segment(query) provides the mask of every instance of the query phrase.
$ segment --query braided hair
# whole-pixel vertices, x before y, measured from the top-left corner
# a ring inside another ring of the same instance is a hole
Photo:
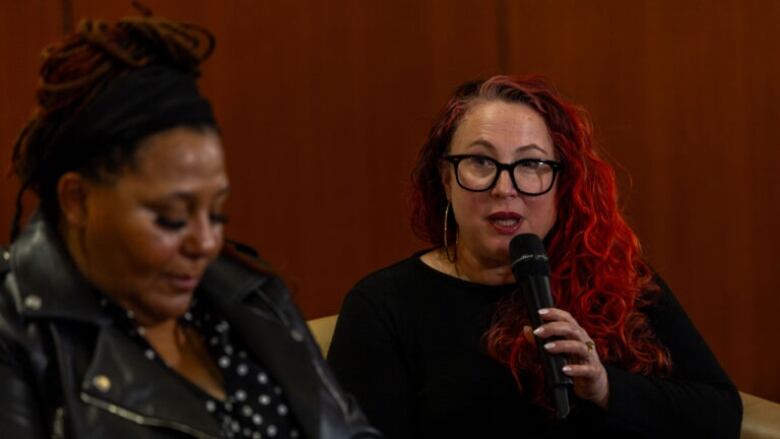
[[[12,161],[13,171],[20,180],[21,185],[16,197],[16,207],[11,230],[11,241],[18,235],[23,214],[23,196],[29,190],[37,195],[44,220],[55,224],[60,216],[56,187],[60,177],[66,172],[75,171],[95,179],[103,179],[115,175],[132,160],[139,141],[143,138],[174,123],[216,127],[207,102],[201,99],[199,116],[188,120],[168,121],[168,125],[159,123],[150,129],[127,129],[119,136],[104,133],[85,139],[72,131],[88,131],[93,121],[79,121],[94,102],[124,78],[136,72],[153,68],[176,72],[193,80],[200,75],[199,65],[214,51],[215,39],[209,31],[197,25],[176,22],[153,16],[146,10],[143,16],[124,18],[113,24],[98,20],[83,20],[73,34],[44,50],[44,61],[40,70],[40,84],[36,96],[37,105],[33,115],[20,132],[13,146]],[[114,96],[113,106],[103,103],[102,113],[121,113],[125,102]],[[111,124],[117,125],[116,117],[128,117],[122,114],[115,114]],[[146,79],[147,83],[159,82],[158,77]],[[145,113],[147,109],[135,108],[136,113]],[[197,88],[193,85],[186,91],[190,94]],[[145,106],[158,105],[147,100]]]

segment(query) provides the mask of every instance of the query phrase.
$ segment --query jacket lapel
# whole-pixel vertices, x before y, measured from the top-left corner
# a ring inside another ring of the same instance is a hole
[[[19,314],[27,317],[60,318],[95,324],[105,324],[108,320],[100,309],[97,298],[99,294],[79,273],[55,232],[41,220],[35,220],[30,223],[11,248],[10,264],[18,287],[14,297]]]
[[[255,359],[266,367],[283,389],[293,411],[307,438],[319,438],[320,396],[318,392],[317,372],[313,364],[310,348],[305,341],[305,328],[297,327],[296,322],[302,324],[300,319],[286,315],[284,309],[272,298],[289,296],[279,278],[261,274],[226,258],[221,258],[209,267],[203,282],[203,292],[229,322]]]
[[[137,423],[171,428],[201,438],[221,438],[221,432],[213,416],[206,409],[203,399],[192,386],[172,371],[166,369],[157,362],[148,360],[145,356],[141,346],[114,327],[108,326],[101,329],[97,338],[93,359],[84,376],[81,385],[81,399],[85,403],[102,408]]]
[[[197,437],[219,437],[220,433],[211,415],[192,398],[194,390],[172,372],[145,358],[141,347],[116,329],[97,303],[100,295],[78,272],[56,234],[44,221],[36,220],[30,223],[12,247],[11,264],[18,286],[14,299],[21,315],[31,318],[46,318],[71,320],[95,325],[99,331],[94,356],[82,381],[82,400],[88,400],[110,411],[108,405],[126,410],[128,416],[136,415],[185,431],[192,426],[191,434]],[[283,389],[291,407],[306,437],[320,438],[321,397],[317,371],[311,359],[320,353],[307,334],[307,330],[280,279],[239,262],[229,255],[220,257],[209,266],[199,289],[230,323],[256,360],[266,367]]]

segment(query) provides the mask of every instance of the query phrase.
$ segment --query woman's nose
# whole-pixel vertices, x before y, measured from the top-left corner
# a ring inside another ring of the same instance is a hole
[[[184,244],[184,249],[187,255],[195,258],[206,257],[208,258],[214,256],[219,249],[222,239],[222,226],[211,222],[207,213],[204,218],[199,218],[191,224],[191,229]]]
[[[505,197],[510,196],[516,196],[519,194],[515,188],[510,171],[505,169],[501,169],[499,173],[497,180],[494,186],[490,192],[495,196]]]

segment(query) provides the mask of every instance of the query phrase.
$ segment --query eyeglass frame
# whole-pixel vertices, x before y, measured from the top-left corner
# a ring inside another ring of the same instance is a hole
[[[508,172],[513,186],[516,191],[526,196],[540,196],[549,192],[555,184],[556,176],[565,168],[561,162],[552,160],[529,158],[520,159],[510,163],[503,163],[491,157],[477,154],[457,154],[455,155],[446,155],[441,158],[452,164],[454,168],[456,180],[459,186],[463,189],[472,192],[485,192],[494,188],[504,170]],[[552,179],[548,188],[542,192],[535,193],[531,193],[521,190],[518,186],[514,174],[514,170],[520,163],[529,163],[531,162],[542,163],[548,165],[552,170],[553,174]],[[477,190],[466,187],[460,180],[460,176],[458,172],[458,167],[462,160],[470,158],[476,158],[485,159],[491,162],[495,165],[497,170],[493,181],[484,189]]]

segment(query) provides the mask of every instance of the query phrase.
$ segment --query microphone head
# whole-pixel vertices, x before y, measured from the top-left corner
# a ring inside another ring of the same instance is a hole
[[[518,279],[529,276],[550,276],[550,270],[548,260],[542,240],[535,234],[528,233],[515,236],[510,242],[509,249],[513,274]]]

